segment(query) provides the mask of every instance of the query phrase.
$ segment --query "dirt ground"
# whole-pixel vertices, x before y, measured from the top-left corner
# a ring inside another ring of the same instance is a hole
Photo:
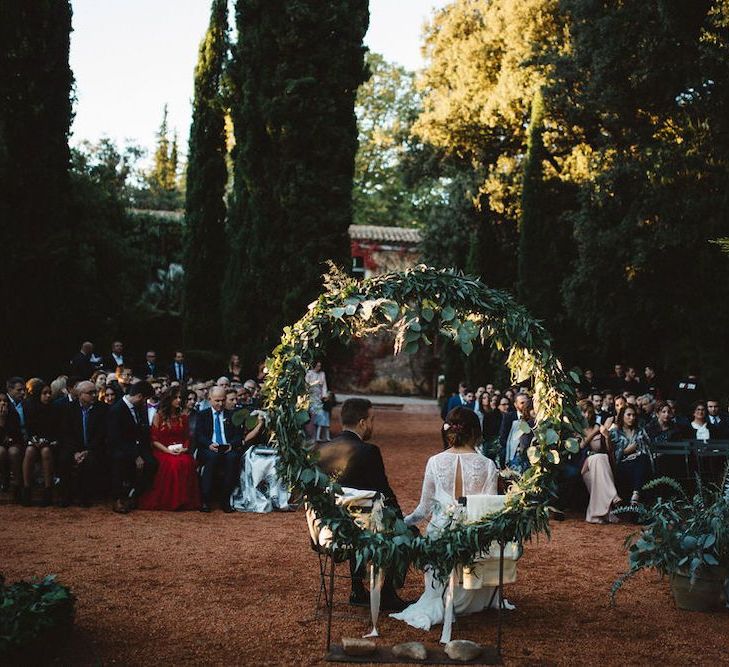
[[[0,569],[9,581],[52,573],[72,588],[78,600],[76,629],[59,662],[65,665],[125,664],[323,665],[325,623],[314,619],[314,602],[318,583],[316,557],[309,547],[303,512],[266,514],[134,513],[121,517],[102,505],[89,509],[26,508],[0,505]],[[619,596],[617,608],[609,608],[609,586],[627,563],[621,543],[632,527],[588,525],[577,515],[553,526],[552,540],[543,538],[527,547],[518,567],[518,581],[507,588],[507,598],[518,607],[504,616],[504,664],[509,665],[676,665],[729,663],[729,612],[709,614],[676,611],[667,582],[650,575],[636,577]],[[380,444],[391,483],[405,512],[416,506],[426,459],[440,449],[437,417],[384,410],[377,412],[373,441]],[[495,638],[495,612],[487,612],[458,620],[453,636],[491,644]],[[379,626],[383,645],[418,639],[436,646],[441,627],[423,633],[385,616]],[[337,595],[347,616],[336,618],[332,637],[357,636],[367,631],[365,611],[347,607],[345,583]],[[415,600],[423,588],[420,574],[412,572],[401,595]]]

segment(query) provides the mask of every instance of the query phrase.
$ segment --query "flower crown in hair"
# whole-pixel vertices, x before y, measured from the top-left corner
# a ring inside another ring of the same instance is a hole
[[[460,424],[452,424],[448,422],[445,422],[443,426],[443,430],[451,430],[455,433],[459,433],[463,430],[463,426]]]

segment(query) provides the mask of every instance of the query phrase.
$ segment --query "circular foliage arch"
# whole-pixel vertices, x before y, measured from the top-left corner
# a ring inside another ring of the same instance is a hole
[[[324,280],[324,291],[297,323],[284,329],[281,341],[268,360],[264,391],[280,458],[279,471],[285,480],[309,502],[324,524],[333,531],[333,549],[356,554],[359,560],[402,574],[410,562],[421,569],[429,565],[443,581],[457,564],[468,564],[493,541],[522,543],[538,532],[549,532],[549,504],[556,487],[557,466],[566,451],[576,452],[579,446],[573,436],[582,420],[576,407],[574,382],[580,378],[573,372],[569,378],[552,351],[551,339],[543,326],[506,292],[488,288],[478,279],[453,270],[439,270],[421,265],[407,270],[358,281],[332,267]],[[507,364],[514,383],[531,382],[536,413],[532,445],[527,452],[531,466],[508,487],[504,509],[478,523],[459,525],[436,536],[414,536],[393,512],[385,516],[385,530],[381,532],[360,529],[347,512],[335,504],[335,494],[342,489],[317,466],[317,453],[301,429],[308,420],[309,391],[304,377],[315,359],[321,358],[332,339],[345,343],[387,329],[395,333],[394,353],[412,354],[439,335],[451,340],[468,356],[476,344],[487,345],[508,353]]]

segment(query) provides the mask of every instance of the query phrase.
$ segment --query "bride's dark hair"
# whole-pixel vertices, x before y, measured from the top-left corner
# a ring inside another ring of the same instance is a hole
[[[463,407],[455,407],[448,414],[442,428],[442,435],[444,448],[468,446],[475,449],[481,440],[482,434],[481,426],[478,417],[473,410]]]

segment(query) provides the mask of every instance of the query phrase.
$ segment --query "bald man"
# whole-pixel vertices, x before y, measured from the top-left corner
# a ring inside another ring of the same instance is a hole
[[[242,428],[235,426],[232,421],[232,411],[225,409],[226,388],[215,385],[209,392],[209,400],[211,407],[201,411],[196,420],[194,437],[197,453],[197,460],[204,465],[201,482],[202,502],[201,512],[211,512],[210,505],[213,493],[214,476],[215,468],[219,466],[223,467],[222,509],[227,513],[232,511],[230,504],[230,496],[237,481],[242,453]]]
[[[107,406],[96,401],[97,389],[91,381],[81,381],[76,386],[76,399],[61,408],[60,472],[61,476],[61,492],[60,505],[67,506],[74,500],[81,506],[88,506],[98,489],[105,453]]]
[[[70,363],[70,374],[84,379],[88,380],[94,372],[96,368],[92,360],[93,350],[93,345],[90,341],[86,341],[82,345],[78,353],[72,359]]]

